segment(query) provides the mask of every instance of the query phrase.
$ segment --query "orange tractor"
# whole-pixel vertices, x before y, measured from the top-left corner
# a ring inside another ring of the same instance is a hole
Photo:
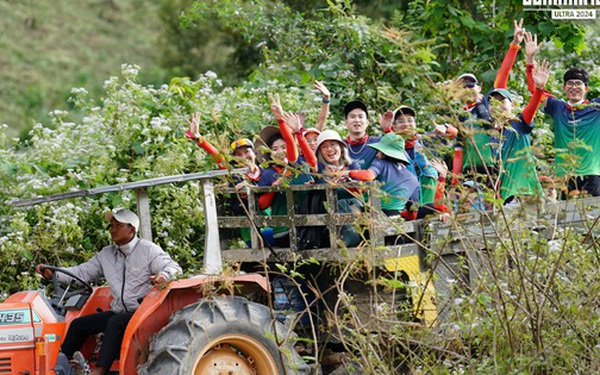
[[[218,229],[215,225],[216,206],[211,178],[229,172],[216,171],[189,175],[166,177],[15,202],[13,206],[20,207],[78,197],[135,189],[141,223],[141,238],[151,238],[148,195],[145,188],[157,185],[200,179],[204,188],[205,215],[207,228],[204,267],[206,274],[174,281],[164,288],[154,287],[143,300],[127,327],[121,347],[120,356],[111,369],[111,373],[160,375],[183,374],[258,374],[263,375],[286,374],[311,374],[316,371],[305,363],[294,349],[294,334],[290,328],[276,321],[271,309],[264,303],[268,301],[269,285],[265,277],[255,274],[243,274],[227,277],[222,275],[222,269]],[[107,286],[93,287],[82,280],[66,285],[61,285],[54,279],[53,294],[48,298],[43,290],[19,292],[7,298],[0,306],[0,374],[28,375],[71,374],[70,367],[60,348],[70,323],[77,317],[109,309],[111,295]],[[90,337],[81,352],[93,366],[100,337]],[[49,267],[55,274],[62,272],[73,276],[65,269]],[[244,173],[243,169],[230,173]]]

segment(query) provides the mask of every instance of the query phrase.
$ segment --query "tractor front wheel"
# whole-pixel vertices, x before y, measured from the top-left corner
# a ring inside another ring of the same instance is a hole
[[[170,321],[153,339],[148,360],[142,368],[142,374],[202,375],[223,374],[239,375],[310,374],[310,369],[293,348],[294,334],[283,325],[271,319],[271,314],[267,307],[240,297],[222,297],[213,299],[202,300],[177,312],[171,317]]]

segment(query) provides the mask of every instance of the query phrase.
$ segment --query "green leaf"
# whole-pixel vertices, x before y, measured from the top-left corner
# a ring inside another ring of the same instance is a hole
[[[476,24],[476,23],[470,16],[466,15],[465,16],[461,16],[459,19],[461,23],[465,26],[470,29],[474,27]]]
[[[140,143],[138,140],[138,142],[134,142],[132,145],[133,151],[134,149],[135,154],[140,155],[144,154],[146,151],[145,145],[144,147],[141,141]]]
[[[4,160],[6,161],[2,161],[0,165],[1,165],[2,169],[6,175],[15,175],[17,172],[17,167],[14,163]]]

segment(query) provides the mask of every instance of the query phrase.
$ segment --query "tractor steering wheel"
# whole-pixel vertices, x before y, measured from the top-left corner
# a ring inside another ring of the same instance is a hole
[[[53,271],[52,283],[54,291],[54,295],[51,301],[53,306],[61,312],[64,308],[66,301],[71,297],[77,295],[82,295],[84,294],[91,295],[93,291],[93,287],[87,282],[83,280],[66,269],[52,266],[45,265],[40,268],[42,272],[46,269]],[[68,282],[65,287],[58,281],[57,273],[63,273],[69,276],[73,279]],[[74,280],[83,285],[83,288],[74,289],[70,288],[75,284]]]

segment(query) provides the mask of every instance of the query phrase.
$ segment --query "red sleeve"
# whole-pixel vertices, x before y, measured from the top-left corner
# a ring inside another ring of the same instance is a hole
[[[535,65],[533,64],[526,64],[526,68],[527,86],[530,93],[534,94],[535,90],[535,84],[533,78],[533,72]]]
[[[186,133],[186,137],[195,140],[198,146],[202,148],[215,160],[217,164],[219,169],[226,169],[225,161],[221,154],[212,144],[207,141],[205,137],[196,138],[189,130]]]
[[[454,156],[453,160],[452,171],[454,175],[452,181],[451,186],[455,186],[456,185],[458,181],[457,182],[456,176],[460,175],[462,173],[463,165],[463,157],[464,159],[463,152],[464,152],[462,148],[455,148]]]
[[[375,180],[376,176],[372,170],[366,169],[368,170],[353,170],[349,171],[349,176],[354,179],[356,180],[363,181],[371,181]]]
[[[446,181],[445,177],[439,177],[438,179],[438,183],[434,200],[434,209],[441,212],[446,213],[450,213],[451,211],[443,202],[443,201],[445,197],[445,187]]]
[[[407,221],[411,221],[416,219],[418,214],[418,211],[417,211],[404,210],[400,212],[400,216],[406,220]]]
[[[299,132],[298,131],[297,136],[298,143],[303,154],[307,162],[312,168],[316,168],[317,166],[317,160],[314,153],[313,152],[307,142],[304,136],[303,132]]]
[[[538,109],[544,93],[544,90],[540,90],[536,88],[534,94],[530,99],[528,105],[524,109],[522,113],[523,119],[527,125],[531,123]]]
[[[434,208],[439,211],[443,213],[452,213],[452,212],[448,206],[442,203],[442,204],[437,205],[436,204]]]
[[[446,181],[445,177],[438,177],[438,182],[435,195],[434,202],[436,204],[444,199],[445,193],[445,185]]]
[[[262,211],[263,210],[271,206],[276,192],[268,192],[261,195],[258,200],[259,207]]]
[[[506,88],[511,70],[513,66],[516,59],[516,56],[520,48],[520,45],[515,45],[511,43],[508,51],[504,58],[504,59],[494,81],[494,88]]]
[[[298,157],[298,149],[295,142],[293,135],[290,129],[282,119],[278,119],[279,127],[283,138],[286,144],[287,156],[288,161],[293,164],[297,161]]]

